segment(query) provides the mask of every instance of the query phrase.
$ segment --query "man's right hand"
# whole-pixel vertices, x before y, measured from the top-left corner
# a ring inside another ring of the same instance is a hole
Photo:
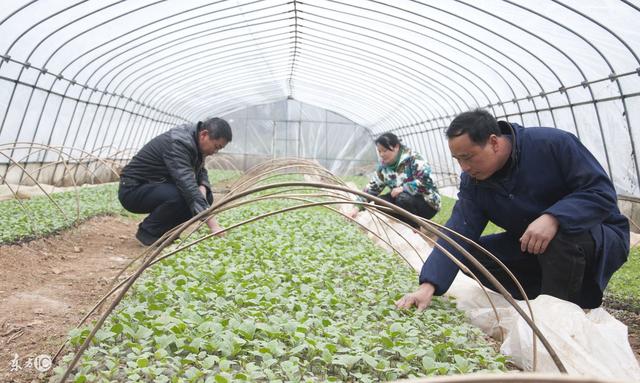
[[[215,217],[213,216],[206,222],[212,233],[221,232],[215,235],[221,237],[225,236],[226,232],[222,232],[223,228],[219,225]]]
[[[357,215],[358,215],[360,211],[358,207],[356,206],[354,206],[351,211],[348,212],[347,215],[348,216],[353,219],[355,219]]]
[[[410,308],[415,305],[418,311],[422,311],[426,309],[431,302],[433,295],[435,291],[435,286],[429,283],[422,283],[419,287],[415,292],[407,294],[402,298],[395,303],[397,308],[402,309],[406,309]]]

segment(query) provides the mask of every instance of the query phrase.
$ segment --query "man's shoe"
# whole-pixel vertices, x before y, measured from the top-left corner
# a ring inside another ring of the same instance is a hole
[[[144,230],[140,228],[139,228],[136,233],[135,237],[141,244],[145,246],[149,246],[154,243],[158,240],[158,237],[155,237],[150,234]]]

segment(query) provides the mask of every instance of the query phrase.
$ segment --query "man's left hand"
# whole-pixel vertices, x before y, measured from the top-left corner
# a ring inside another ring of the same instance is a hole
[[[523,235],[520,239],[521,247],[521,251],[533,254],[539,254],[544,253],[551,240],[554,238],[558,230],[559,226],[558,220],[552,214],[543,214],[530,224]]]
[[[397,198],[397,196],[403,192],[403,188],[404,187],[400,186],[392,189],[390,193],[393,198]]]

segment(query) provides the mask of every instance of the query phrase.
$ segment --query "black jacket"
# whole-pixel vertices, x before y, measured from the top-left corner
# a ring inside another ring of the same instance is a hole
[[[198,147],[197,132],[197,125],[188,124],[176,127],[152,139],[138,152],[124,168],[121,173],[121,178],[142,184],[147,183],[171,183],[175,184],[190,208],[192,214],[195,215],[208,208],[209,204],[199,190],[199,185],[206,186],[208,199],[212,201],[211,188],[206,169],[204,167],[204,159]]]

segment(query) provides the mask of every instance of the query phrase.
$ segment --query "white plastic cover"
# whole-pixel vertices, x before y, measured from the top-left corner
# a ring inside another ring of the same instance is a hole
[[[604,308],[585,311],[575,304],[546,295],[541,295],[530,301],[535,323],[551,345],[569,374],[581,376],[632,382],[640,380],[640,368],[628,340],[627,327],[608,313]],[[532,329],[510,304],[499,294],[487,289],[483,290],[476,282],[459,272],[446,295],[455,298],[458,309],[464,311],[470,322],[500,343],[500,352],[508,356],[510,361],[523,370],[548,373],[558,373],[558,368],[542,344],[538,339],[536,357],[534,362]],[[394,251],[419,273],[424,262],[422,258],[429,255],[433,247],[410,228],[385,218],[375,218],[368,212],[357,215],[357,222],[378,235],[370,235],[371,239],[390,252]],[[517,301],[525,313],[530,314],[524,301]],[[495,307],[498,317],[489,303],[485,290]],[[345,205],[343,212],[347,213],[350,207]]]
[[[251,107],[223,116],[230,124],[233,131],[242,133],[233,137],[233,141],[225,148],[225,152],[234,158],[234,162],[241,168],[248,168],[270,158],[295,157],[315,160],[334,174],[367,174],[371,169],[371,164],[376,161],[373,139],[367,130],[351,121],[330,111],[325,110],[293,100],[284,100],[275,103]]]
[[[441,184],[453,184],[459,170],[449,155],[442,132],[454,115],[471,108],[484,107],[499,117],[527,125],[552,126],[575,133],[591,149],[613,179],[619,193],[638,195],[639,169],[636,148],[640,143],[640,28],[636,28],[640,7],[638,0],[440,1],[319,0],[307,1],[262,0],[102,1],[4,0],[0,14],[0,143],[28,142],[75,147],[100,156],[117,155],[122,149],[137,148],[155,135],[179,123],[228,114],[250,107],[291,99],[340,115],[369,131],[370,137],[391,130],[430,160]],[[26,148],[8,154],[17,160],[31,152]],[[53,160],[52,155],[29,156],[27,161]],[[317,129],[312,123],[301,129]]]

